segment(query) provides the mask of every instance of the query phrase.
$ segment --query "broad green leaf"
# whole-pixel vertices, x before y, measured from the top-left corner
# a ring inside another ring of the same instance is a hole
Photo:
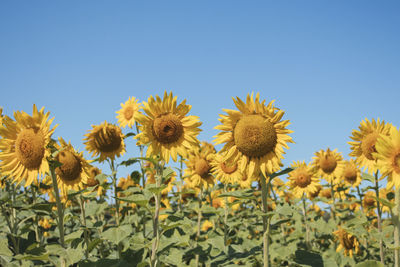
[[[287,168],[279,172],[276,172],[272,174],[269,176],[270,180],[270,182],[273,178],[283,175],[290,173],[290,172],[294,170],[291,168]]]
[[[368,260],[357,264],[357,265],[354,266],[356,267],[385,267],[385,265],[384,265],[380,262],[373,260]]]
[[[297,250],[295,253],[295,261],[296,263],[308,265],[313,266],[324,266],[323,260],[320,254],[315,253],[303,250]]]
[[[362,179],[365,180],[372,182],[370,183],[375,183],[375,178],[374,176],[364,172],[362,174]]]
[[[81,237],[83,233],[83,230],[80,230],[73,232],[65,236],[65,242],[69,242],[73,241],[73,240]]]
[[[101,236],[101,237],[110,241],[117,245],[123,240],[129,236],[131,232],[131,226],[127,225],[125,225],[123,226],[110,228],[102,233]]]

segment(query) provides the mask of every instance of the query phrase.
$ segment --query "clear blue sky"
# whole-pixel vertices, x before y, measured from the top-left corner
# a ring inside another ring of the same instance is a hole
[[[17,109],[32,113],[32,103],[46,107],[59,125],[53,137],[62,136],[80,150],[85,149],[81,139],[92,124],[99,124],[103,121],[116,122],[115,113],[130,95],[146,101],[150,94],[159,94],[171,89],[181,102],[185,97],[192,106],[191,114],[199,116],[203,123],[200,139],[210,141],[217,131],[212,128],[219,123],[217,119],[223,108],[234,108],[231,97],[238,96],[244,99],[249,91],[260,92],[262,100],[276,100],[276,106],[286,111],[284,118],[290,120],[295,142],[287,152],[284,164],[289,164],[294,160],[310,160],[316,150],[337,147],[347,159],[350,148],[347,143],[352,130],[357,128],[362,119],[379,117],[400,127],[399,106],[400,92],[400,1],[231,1],[0,1],[0,75],[1,105],[8,116]],[[128,156],[135,156],[134,141],[128,140]]]

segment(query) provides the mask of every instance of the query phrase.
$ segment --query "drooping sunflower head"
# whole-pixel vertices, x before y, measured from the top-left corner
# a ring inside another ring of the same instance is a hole
[[[363,198],[363,203],[362,203],[364,208],[367,209],[371,209],[375,207],[376,205],[375,194],[377,194],[373,191],[369,191],[367,192],[366,192]]]
[[[165,91],[163,100],[157,95],[155,99],[152,95],[148,98],[148,102],[143,102],[143,111],[147,114],[138,114],[136,119],[139,124],[139,131],[141,132],[134,137],[138,140],[138,145],[147,145],[146,157],[159,156],[168,163],[170,156],[176,162],[178,154],[187,157],[187,151],[198,145],[197,135],[200,131],[199,127],[201,124],[197,116],[186,116],[192,107],[186,104],[186,99],[177,106],[177,96],[173,97],[172,92],[168,95]]]
[[[335,179],[338,179],[341,173],[344,163],[343,159],[340,153],[335,150],[330,150],[329,147],[326,151],[322,150],[315,153],[315,157],[313,157],[312,167],[313,167],[318,177],[321,177],[325,179],[330,183],[336,183]]]
[[[353,187],[355,187],[359,186],[362,180],[361,177],[361,171],[358,167],[358,165],[354,159],[350,159],[349,161],[345,161],[345,163],[343,167],[342,172],[341,178],[343,178],[346,185]]]
[[[393,125],[390,130],[389,136],[383,135],[380,136],[377,141],[376,146],[377,153],[373,153],[374,157],[379,160],[380,170],[382,172],[382,176],[388,176],[387,188],[390,189],[394,186],[396,189],[400,188],[400,130],[396,129]]]
[[[339,245],[336,250],[336,252],[341,252],[339,251],[344,250],[344,255],[347,256],[353,257],[354,253],[357,254],[360,252],[360,246],[359,242],[356,237],[348,232],[342,228],[339,227],[339,229],[333,233],[340,244]]]
[[[49,171],[49,167],[47,159],[51,152],[46,148],[51,141],[51,137],[57,125],[53,129],[49,129],[53,119],[49,119],[49,112],[44,113],[44,106],[39,112],[34,104],[32,117],[23,111],[14,112],[15,121],[7,116],[3,117],[3,125],[0,125],[0,155],[2,174],[6,176],[13,177],[13,181],[19,183],[24,180],[25,182],[25,187],[29,186],[35,179]]]
[[[315,199],[314,198],[318,197],[322,189],[322,186],[319,184],[316,185],[316,189],[317,190],[308,192],[307,197],[311,200]]]
[[[381,188],[379,191],[379,197],[388,201],[393,204],[394,204],[394,191],[393,189]],[[389,207],[385,205],[382,205],[382,212],[387,212],[389,215],[391,211]]]
[[[211,171],[216,178],[217,179],[224,184],[230,184],[239,183],[240,180],[242,180],[243,176],[239,170],[238,166],[240,165],[236,162],[228,161],[224,160],[224,156],[219,153],[215,154],[214,155],[210,163],[211,167]]]
[[[187,167],[184,171],[184,176],[186,177],[187,183],[193,187],[202,188],[207,188],[210,186],[214,185],[214,178],[211,171],[212,167],[211,162],[214,157],[215,157],[212,151],[206,149],[205,153],[201,146],[200,148],[196,148],[190,152],[189,156],[185,163]]]
[[[129,98],[125,103],[121,103],[121,109],[115,113],[119,114],[115,117],[118,119],[118,124],[123,128],[127,126],[130,128],[135,124],[137,114],[138,114],[141,107],[141,105],[135,97],[129,97]]]
[[[376,143],[379,137],[384,136],[389,136],[391,124],[378,120],[372,119],[371,123],[367,118],[360,123],[359,130],[353,130],[351,138],[354,141],[348,142],[351,146],[352,151],[349,155],[356,158],[357,163],[371,174],[374,174],[378,168],[376,158]]]
[[[329,199],[333,198],[332,197],[332,190],[329,188],[325,188],[327,189],[323,189],[321,190],[319,195],[322,197]]]
[[[59,139],[60,145],[56,144],[56,148],[60,151],[55,157],[55,160],[61,163],[62,165],[56,168],[55,171],[57,178],[58,185],[61,189],[62,195],[65,196],[70,189],[78,191],[84,188],[87,183],[89,176],[90,165],[83,156],[83,152],[77,152],[71,144],[66,142],[60,137]]]
[[[284,111],[275,107],[273,101],[265,106],[265,100],[261,102],[260,101],[258,92],[254,100],[253,94],[247,95],[246,104],[240,98],[232,99],[239,110],[231,110],[225,109],[226,115],[220,115],[220,120],[221,124],[214,128],[222,131],[215,136],[215,144],[225,144],[220,152],[226,152],[225,159],[235,162],[240,159],[241,163],[239,168],[242,173],[247,173],[247,177],[252,177],[254,173],[257,176],[260,172],[266,177],[279,169],[282,165],[281,161],[284,153],[282,148],[288,148],[287,143],[293,142],[291,137],[287,134],[293,132],[285,128],[289,125],[289,120],[281,121]]]
[[[124,136],[120,128],[116,125],[110,124],[105,121],[100,125],[92,125],[92,130],[89,131],[89,133],[85,134],[86,138],[85,139],[86,150],[92,154],[92,156],[99,156],[99,163],[105,160],[108,158],[114,160],[116,156],[119,157],[125,153],[125,149]]]
[[[297,161],[299,162],[295,162],[290,166],[294,169],[289,174],[288,181],[291,191],[292,189],[294,194],[297,198],[301,198],[304,194],[308,194],[317,191],[317,186],[319,183],[318,179],[315,175],[311,167],[307,165],[303,160],[303,162]]]

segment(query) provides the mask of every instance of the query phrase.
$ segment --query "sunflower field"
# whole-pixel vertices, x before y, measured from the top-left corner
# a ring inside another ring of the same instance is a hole
[[[0,199],[0,266],[7,266],[288,266],[400,266],[400,190],[400,129],[380,119],[364,119],[352,132],[348,141],[352,151],[347,161],[337,149],[321,148],[308,163],[302,158],[284,167],[282,161],[295,137],[289,126],[291,122],[283,119],[284,111],[275,106],[274,101],[261,100],[259,94],[248,94],[245,101],[236,96],[233,100],[237,110],[224,109],[215,128],[219,131],[212,143],[198,140],[201,123],[199,117],[189,114],[191,107],[185,100],[179,102],[174,94],[165,92],[163,96],[151,96],[144,102],[131,96],[116,113],[117,124],[106,122],[90,127],[83,139],[88,159],[65,138],[52,136],[57,125],[48,112],[33,106],[32,115],[22,111],[15,111],[12,118],[0,112],[0,164],[1,184]],[[118,172],[122,167],[128,169],[130,174],[122,178]],[[129,147],[137,147],[136,152],[130,152]]]

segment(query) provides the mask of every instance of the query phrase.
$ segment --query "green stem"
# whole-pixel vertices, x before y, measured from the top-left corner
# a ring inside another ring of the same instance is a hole
[[[154,194],[155,202],[155,212],[153,220],[153,238],[154,240],[152,246],[151,263],[151,267],[157,266],[158,264],[158,257],[157,253],[160,239],[160,233],[158,225],[159,223],[160,204],[161,198],[161,192],[156,193],[158,194]],[[162,176],[163,166],[157,165],[159,166],[155,166],[157,171],[156,178],[156,186],[158,189],[161,185],[162,181]]]
[[[224,237],[225,253],[229,252],[228,251],[227,239],[228,237],[228,227],[227,223],[228,213],[228,201],[227,197],[225,197],[225,201],[224,216]],[[228,185],[224,184],[224,193],[228,192],[227,191],[227,186]]]
[[[395,246],[394,253],[395,267],[400,267],[400,220],[399,216],[400,212],[400,188],[395,188],[395,206],[393,212],[393,223],[395,227],[394,232],[394,248]]]
[[[119,205],[117,185],[117,178],[115,166],[114,160],[111,160],[111,167],[113,183],[114,191],[115,204],[116,210],[115,217],[116,215],[116,225],[119,226],[120,222],[119,209]]]
[[[201,188],[200,190],[198,202],[198,213],[197,230],[196,240],[197,244],[198,244],[200,236],[201,227],[202,211],[201,212],[202,205],[203,189]],[[199,266],[199,254],[197,254],[196,257],[196,266]]]
[[[330,183],[331,189],[331,193],[332,203],[331,210],[333,217],[333,218],[336,223],[336,215],[335,200],[334,189],[333,182]]]
[[[83,196],[79,196],[79,202],[81,210],[82,226],[83,224],[84,230],[84,236],[86,247],[85,254],[87,260],[89,257],[89,245],[88,230],[86,226],[86,222],[85,207],[85,203],[82,197]]]
[[[264,267],[268,267],[269,265],[269,234],[270,226],[268,218],[266,214],[268,212],[268,204],[267,199],[268,201],[269,185],[269,180],[267,184],[266,181],[266,177],[262,176],[260,178],[261,182],[262,194],[262,204],[263,210],[262,210],[265,214],[264,216],[263,214],[263,231],[264,229],[263,238],[263,253]]]
[[[309,234],[308,221],[307,214],[306,203],[305,198],[303,193],[302,199],[303,207],[304,218],[304,222],[306,230],[306,236],[305,241],[306,239],[306,245],[308,249],[311,249],[311,246],[309,238]]]
[[[58,221],[58,225],[60,237],[60,243],[63,248],[65,248],[64,239],[64,215],[63,206],[60,198],[58,186],[57,179],[55,171],[55,168],[49,164],[51,166],[50,169],[53,187],[54,193],[55,193],[57,208]]]
[[[183,213],[183,208],[182,210],[183,200],[182,193],[183,177],[183,160],[182,156],[179,156],[180,160],[179,159],[180,165],[179,172],[180,182],[182,182],[178,185],[179,199],[179,204],[178,206],[180,213],[184,214]]]
[[[363,207],[363,199],[359,186],[357,186],[357,192],[360,199],[360,205],[362,212],[364,210]]]
[[[378,171],[376,171],[375,174],[375,190],[377,201],[377,213],[378,227],[378,231],[380,235],[379,239],[380,255],[380,261],[384,266],[384,253],[382,235],[382,224],[381,220],[382,212],[380,203],[379,198],[379,192],[378,175]]]

